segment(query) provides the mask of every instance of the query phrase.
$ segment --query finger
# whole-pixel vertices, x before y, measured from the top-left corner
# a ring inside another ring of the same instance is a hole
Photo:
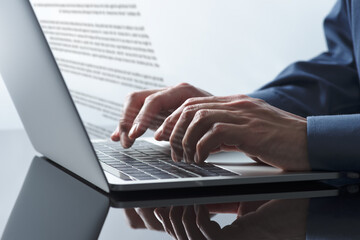
[[[208,210],[203,206],[195,206],[196,220],[196,224],[199,229],[206,238],[207,239],[224,239],[224,236],[220,236],[221,228],[218,223],[214,222],[216,221],[211,221],[210,218]]]
[[[216,214],[217,213],[238,213],[239,205],[241,204],[238,202],[236,202],[234,203],[215,204],[207,204],[206,207],[210,213]]]
[[[124,106],[123,112],[117,128],[113,134],[112,133],[111,139],[114,141],[118,141],[120,140],[123,147],[127,148],[131,146],[133,142],[132,140],[128,138],[128,133],[132,125],[133,121],[137,115],[141,108],[143,104],[146,97],[160,90],[144,90],[146,91],[135,92],[129,95],[126,100]]]
[[[224,151],[230,152],[231,151],[239,151],[239,149],[235,146],[229,146],[222,144],[222,145],[217,148],[216,148],[210,151],[212,152],[209,153],[216,153]]]
[[[177,238],[179,240],[186,240],[187,238],[187,236],[183,225],[182,222],[183,207],[171,207],[169,217],[170,215],[170,220]]]
[[[200,97],[190,98],[188,99],[170,115],[167,117],[163,123],[156,132],[155,135],[155,139],[159,140],[168,140],[175,125],[185,108],[194,105],[204,103],[212,103],[225,101],[225,97],[205,96],[207,97]]]
[[[158,129],[162,124],[167,117],[173,112],[172,108],[171,110],[163,111],[160,112],[154,119],[150,124],[149,129],[154,130],[158,130]]]
[[[142,228],[142,229],[146,227],[143,221],[139,215],[138,215],[134,209],[125,209],[124,212],[128,221],[129,224],[131,228],[135,229]]]
[[[155,214],[158,219],[162,224],[165,231],[174,238],[176,238],[176,235],[169,218],[170,208],[156,208],[154,211]]]
[[[159,128],[155,135],[155,139],[159,140],[168,140],[175,125],[184,110],[188,107],[194,105],[206,103],[222,103],[231,102],[231,101],[243,99],[248,97],[244,95],[232,95],[234,96],[229,96],[217,97],[213,96],[201,97],[197,97],[188,99],[178,108],[168,117],[166,118],[164,122]]]
[[[113,132],[111,136],[111,140],[116,142],[120,140],[119,128],[118,126],[114,132]]]
[[[238,148],[243,145],[243,141],[247,137],[242,135],[245,132],[244,127],[239,125],[226,123],[215,123],[210,130],[206,133],[204,135],[198,142],[196,146],[195,163],[201,163],[205,161],[211,151],[212,150],[217,148],[224,144],[230,146],[237,146]]]
[[[235,110],[234,106],[230,104],[218,103],[202,103],[204,104],[199,104],[186,107],[179,118],[174,127],[171,134],[169,139],[173,154],[173,159],[176,161],[180,161],[183,157],[183,153],[184,148],[187,148],[187,142],[182,140],[186,132],[188,127],[195,117],[196,116],[195,121],[202,118],[206,113],[211,110],[208,109],[220,109]],[[189,157],[185,155],[185,160],[189,162]],[[224,117],[219,114],[219,117]],[[187,153],[188,151],[184,152]]]
[[[164,229],[161,222],[159,222],[159,221],[154,214],[154,209],[152,208],[137,208],[136,211],[143,221],[147,229],[160,231],[164,231]]]
[[[184,153],[183,155],[187,157],[187,162],[194,162],[194,155],[196,151],[196,145],[202,136],[216,123],[224,123],[243,124],[250,120],[245,117],[243,117],[239,111],[235,111],[212,109],[203,109],[198,111],[197,111],[193,119],[187,128],[182,141],[183,149]],[[225,148],[227,149],[230,148],[225,145],[220,145],[219,147],[221,151]],[[214,149],[210,150],[213,151]]]
[[[196,224],[196,217],[195,213],[194,206],[187,206],[183,208],[185,209],[184,210],[182,218],[182,222],[185,229],[185,231],[188,237],[188,239],[195,239],[197,240],[206,239],[199,229]]]
[[[185,135],[187,125],[190,124],[190,123],[195,112],[190,110],[188,111],[184,111],[176,124],[171,135],[169,139],[169,141],[171,148],[171,155],[173,160],[176,161],[181,161],[183,158],[183,151],[182,140],[184,133]]]
[[[187,98],[192,97],[193,93],[192,91],[188,91],[190,86],[186,84],[181,84],[174,87],[168,88],[160,92],[155,93],[149,96],[145,99],[144,104],[141,109],[134,121],[129,134],[129,139],[134,139],[142,135],[149,127],[154,119],[161,111],[178,108]]]

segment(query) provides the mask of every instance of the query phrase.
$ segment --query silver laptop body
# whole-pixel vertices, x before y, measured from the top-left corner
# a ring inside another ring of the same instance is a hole
[[[126,181],[104,170],[100,164],[92,144],[76,109],[66,85],[44,36],[31,6],[28,0],[1,0],[0,5],[0,72],[22,121],[26,131],[34,147],[38,152],[92,184],[106,192],[113,191],[125,191],[193,187],[260,183],[271,182],[282,182],[330,179],[338,178],[340,174],[332,172],[308,172],[286,173],[272,167],[256,164],[251,160],[238,153],[216,154],[208,160],[223,168],[239,174],[235,176],[198,177],[131,181]]]

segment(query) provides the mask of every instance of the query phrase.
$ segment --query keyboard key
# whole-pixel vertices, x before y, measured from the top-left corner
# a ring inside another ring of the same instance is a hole
[[[155,176],[159,174],[161,175],[162,174],[167,174],[167,173],[159,169],[155,168],[150,168],[146,170],[143,170],[147,173]]]
[[[234,173],[224,169],[218,167],[214,165],[210,164],[206,163],[208,164],[199,165],[193,164],[192,165],[199,168],[202,168],[211,172],[213,172],[219,174],[221,176],[238,176],[238,174]]]
[[[237,176],[237,174],[231,172],[208,163],[201,165],[182,163],[184,162],[177,163],[172,160],[170,154],[170,150],[145,141],[136,141],[131,149],[123,149],[119,143],[114,143],[110,142],[104,143],[95,143],[94,147],[100,161],[120,171],[120,175],[129,176],[138,180],[161,179],[196,177],[227,176]]]
[[[173,166],[169,165],[167,166],[163,166],[162,169],[176,176],[181,177],[198,177],[197,175],[190,173]]]
[[[160,179],[173,179],[177,178],[177,177],[170,174],[168,174],[164,172],[163,173],[159,173],[155,175],[152,175]]]
[[[147,169],[151,169],[152,167],[146,164],[142,164],[144,165],[135,165],[134,167],[143,171],[147,172]]]
[[[100,160],[100,161],[109,165],[122,163],[120,161],[115,159],[110,159],[112,160]]]
[[[124,155],[118,155],[120,156],[116,156],[115,158],[121,161],[126,163],[130,163],[137,162],[137,160],[128,156]]]
[[[133,169],[131,166],[122,164],[114,164],[110,165],[110,166],[118,170],[126,170]]]
[[[207,171],[207,170],[196,167],[193,166],[186,163],[181,163],[181,162],[179,163],[174,163],[174,165],[178,166],[184,169],[196,174],[200,176],[206,177],[207,176],[218,176],[220,175],[214,172]]]
[[[143,175],[141,176],[134,176],[135,179],[140,180],[151,180],[158,179],[154,177],[149,175]]]

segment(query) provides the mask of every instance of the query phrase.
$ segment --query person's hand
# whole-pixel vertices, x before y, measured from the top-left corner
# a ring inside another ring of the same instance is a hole
[[[221,204],[202,206],[170,207],[170,210],[163,208],[154,209],[158,219],[162,222],[164,230],[175,239],[195,239],[199,240],[206,239],[222,240],[233,239],[280,239],[305,239],[306,231],[306,221],[308,206],[308,199],[299,199],[295,200],[274,200],[267,202],[262,202],[230,204]],[[210,212],[215,212],[220,213],[233,213],[237,214],[237,219],[232,223],[222,228],[217,222],[210,219]],[[246,211],[241,213],[240,206],[244,209],[250,208]]]
[[[156,90],[148,90],[135,92],[128,96],[124,106],[123,114],[118,127],[110,138],[114,141],[121,141],[122,146],[125,148],[130,148],[135,139],[142,135],[147,129],[157,129],[162,123],[165,118],[175,109],[182,105],[189,98],[210,96],[212,95],[187,83],[182,83],[174,87],[170,87]]]
[[[169,140],[172,150],[172,158],[176,161],[180,161],[184,159],[188,162],[202,163],[208,156],[211,152],[223,150],[236,150],[241,151],[258,161],[286,170],[307,170],[310,168],[307,156],[307,123],[306,119],[274,107],[259,99],[255,99],[244,95],[236,95],[224,97],[213,97],[215,96],[188,99],[169,116],[165,120],[155,133],[156,140]]]

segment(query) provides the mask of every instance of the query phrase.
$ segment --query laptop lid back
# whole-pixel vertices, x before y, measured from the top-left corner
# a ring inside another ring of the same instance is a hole
[[[108,192],[109,188],[102,169],[99,163],[64,81],[30,4],[28,0],[1,0],[0,5],[0,72],[31,141],[36,150],[55,162],[103,190]]]

